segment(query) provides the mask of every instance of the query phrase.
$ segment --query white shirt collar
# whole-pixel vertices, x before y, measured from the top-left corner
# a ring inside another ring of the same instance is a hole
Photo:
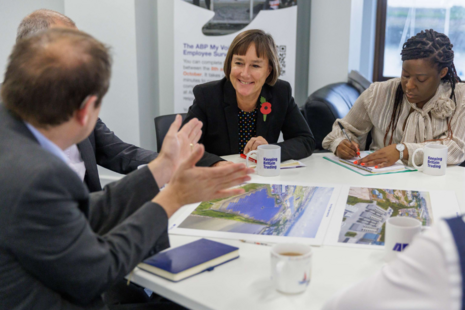
[[[82,181],[84,181],[86,170],[85,164],[83,160],[82,159],[80,152],[76,144],[75,144],[63,151],[64,153],[67,157],[69,166],[77,173],[81,180]]]

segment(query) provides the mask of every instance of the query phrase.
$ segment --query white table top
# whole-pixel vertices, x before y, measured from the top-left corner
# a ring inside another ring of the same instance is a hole
[[[285,295],[274,290],[270,278],[270,247],[243,243],[233,240],[213,239],[240,248],[240,258],[221,266],[210,272],[205,272],[177,283],[171,282],[136,268],[130,280],[191,309],[227,310],[266,309],[321,309],[325,302],[337,291],[365,278],[380,269],[384,264],[382,260],[383,252],[378,249],[363,249],[324,245],[320,247],[314,247],[313,268],[310,285],[304,293],[293,295]],[[446,175],[439,177],[426,175],[420,172],[415,172],[365,177],[323,159],[324,153],[317,153],[302,161],[308,166],[306,168],[282,170],[280,176],[266,178],[254,175],[251,182],[259,183],[264,180],[268,182],[293,181],[316,183],[326,183],[385,188],[436,190],[455,190],[461,211],[465,211],[463,193],[465,188],[464,177],[465,170],[461,167],[448,167]],[[171,246],[174,247],[197,240],[197,237],[170,235]],[[224,158],[236,162],[246,162],[237,155]]]

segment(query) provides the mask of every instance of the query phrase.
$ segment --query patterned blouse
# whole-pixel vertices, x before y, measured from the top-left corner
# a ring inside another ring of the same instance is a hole
[[[405,95],[399,107],[401,110],[392,141],[393,144],[404,143],[409,153],[408,165],[412,166],[412,155],[414,151],[428,143],[444,144],[448,146],[448,164],[461,164],[465,159],[465,83],[457,83],[455,89],[456,103],[449,98],[451,93],[450,84],[446,82],[440,84],[434,96],[421,109],[417,108],[416,104],[410,103]],[[373,83],[367,90],[362,93],[348,113],[340,122],[345,127],[352,140],[357,138],[361,148],[365,148],[367,134],[371,131],[373,139],[370,149],[376,150],[385,147],[384,140],[385,133],[390,124],[396,90],[400,82],[400,77],[384,82]],[[334,153],[340,142],[346,138],[335,121],[332,131],[323,140],[323,148],[330,150]],[[417,152],[414,163],[421,164],[423,160],[423,152]],[[448,129],[449,120],[452,133],[452,139]],[[388,144],[390,139],[390,131],[385,142]],[[439,141],[428,142],[435,139],[442,139]]]
[[[246,145],[251,138],[256,136],[256,126],[257,122],[258,108],[257,108],[250,112],[246,112],[239,109],[238,117],[239,139],[239,153],[242,154]]]

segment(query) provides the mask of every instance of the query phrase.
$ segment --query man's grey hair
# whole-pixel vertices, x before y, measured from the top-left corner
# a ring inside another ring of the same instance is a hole
[[[32,36],[42,31],[49,29],[51,25],[56,24],[62,24],[68,27],[76,27],[75,23],[71,19],[64,15],[58,12],[51,10],[45,9],[41,9],[33,12],[27,16],[23,19],[18,27],[16,41]]]

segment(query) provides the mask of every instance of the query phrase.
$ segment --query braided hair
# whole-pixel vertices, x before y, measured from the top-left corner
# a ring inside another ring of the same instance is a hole
[[[401,53],[402,57],[402,61],[414,59],[418,59],[427,58],[434,64],[438,66],[438,70],[440,71],[444,68],[448,68],[447,74],[440,80],[445,82],[449,82],[451,86],[451,92],[450,97],[456,104],[455,91],[456,83],[461,82],[453,62],[454,57],[454,53],[452,49],[453,45],[445,34],[439,33],[431,29],[423,31],[408,39],[406,43],[403,44],[403,48]],[[386,140],[389,130],[391,135],[389,145],[391,144],[401,111],[400,106],[404,95],[401,84],[399,82],[396,92],[391,120],[389,126],[386,131],[384,139],[384,145],[386,145]],[[451,134],[450,125],[450,120],[448,126],[450,135]]]

